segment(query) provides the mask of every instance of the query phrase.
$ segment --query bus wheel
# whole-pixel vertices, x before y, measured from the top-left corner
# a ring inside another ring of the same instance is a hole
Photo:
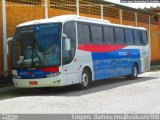
[[[80,88],[83,89],[87,89],[89,86],[91,79],[90,72],[86,69],[84,69],[82,73],[81,78]]]
[[[132,69],[132,75],[127,76],[127,78],[132,79],[137,79],[138,75],[138,65],[136,64],[135,63]]]

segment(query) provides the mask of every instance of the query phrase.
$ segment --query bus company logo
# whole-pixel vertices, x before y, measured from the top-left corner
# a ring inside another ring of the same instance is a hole
[[[122,56],[128,56],[128,51],[122,51],[124,52],[119,52],[119,55]]]
[[[131,54],[129,50],[126,52],[128,52],[128,56],[132,55]]]
[[[27,75],[31,76],[32,74],[32,72],[20,72],[19,75],[26,76]]]

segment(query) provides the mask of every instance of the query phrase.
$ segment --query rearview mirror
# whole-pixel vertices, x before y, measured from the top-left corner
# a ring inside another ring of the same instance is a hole
[[[71,48],[71,44],[70,39],[66,38],[68,39],[65,39],[65,50],[69,51]]]
[[[8,42],[13,40],[13,37],[9,37],[8,39],[7,37],[7,55],[9,55],[9,49]]]

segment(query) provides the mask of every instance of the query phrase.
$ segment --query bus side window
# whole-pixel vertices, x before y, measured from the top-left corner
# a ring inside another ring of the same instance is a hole
[[[85,24],[81,24],[79,22],[77,26],[78,32],[78,39],[79,43],[85,44],[83,43],[90,43],[90,36],[89,25]]]
[[[115,42],[114,35],[114,31],[112,27],[109,27],[105,26],[104,28],[103,26],[104,34],[104,41],[105,43],[114,44]]]
[[[125,37],[126,43],[130,45],[130,44],[133,45],[134,43],[134,41],[132,29],[125,29]]]
[[[97,34],[99,43],[103,43],[103,34],[102,27],[101,26],[97,26]]]
[[[147,36],[147,32],[145,31],[141,31],[142,40],[142,44],[146,45],[148,42]]]
[[[63,33],[68,37],[66,38],[70,39],[71,43],[71,49],[69,50],[65,50],[64,44],[64,40],[62,37],[62,53],[63,65],[70,63],[73,59],[75,55],[76,45],[76,33],[75,22],[71,22],[71,21],[64,24]]]
[[[125,43],[124,34],[123,28],[115,28],[115,35],[116,43],[119,44],[124,44]]]
[[[102,27],[97,25],[91,25],[91,34],[92,42],[95,43],[103,43],[103,36]]]
[[[141,45],[141,35],[139,30],[133,30],[134,37],[134,41],[136,45]]]

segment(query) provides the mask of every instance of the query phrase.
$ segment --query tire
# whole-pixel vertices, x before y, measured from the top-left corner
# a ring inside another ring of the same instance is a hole
[[[133,64],[135,65],[132,67],[132,75],[126,76],[126,78],[131,79],[137,79],[138,77],[138,71],[139,73],[138,69],[138,65],[137,64]]]
[[[81,78],[80,89],[87,89],[89,87],[91,80],[91,76],[90,72],[86,69],[84,69],[82,73]]]

